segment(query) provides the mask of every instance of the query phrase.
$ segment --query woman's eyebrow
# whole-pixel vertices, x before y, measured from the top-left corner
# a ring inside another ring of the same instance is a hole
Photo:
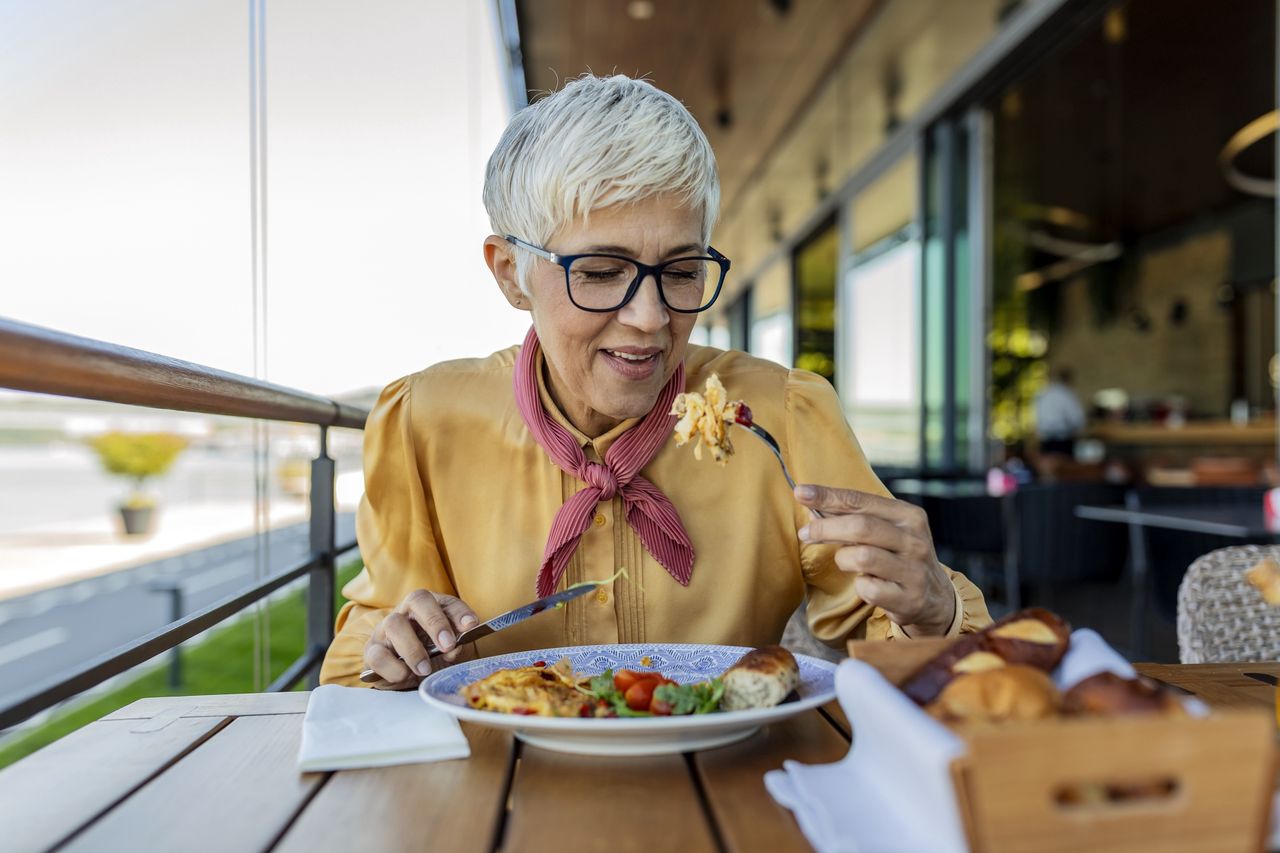
[[[629,247],[613,245],[597,245],[585,248],[581,253],[595,253],[623,255],[627,257],[634,257],[634,250]],[[663,257],[667,258],[689,252],[704,252],[706,248],[698,244],[686,244],[668,250]]]

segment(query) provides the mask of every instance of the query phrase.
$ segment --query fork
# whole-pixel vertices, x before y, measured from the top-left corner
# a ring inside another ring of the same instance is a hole
[[[735,414],[734,423],[744,428],[764,442],[777,458],[785,478],[794,493],[796,482],[790,473],[784,460],[778,442],[768,431],[754,422],[750,408],[745,403],[739,403]],[[826,518],[825,514],[818,510],[809,507],[809,511],[814,518]]]

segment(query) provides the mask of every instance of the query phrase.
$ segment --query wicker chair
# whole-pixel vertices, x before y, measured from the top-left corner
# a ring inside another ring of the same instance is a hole
[[[1185,574],[1178,593],[1177,610],[1177,631],[1181,663],[1208,663],[1271,660],[1280,659],[1280,607],[1268,605],[1244,577],[1245,571],[1267,556],[1280,562],[1280,546],[1246,545],[1218,549],[1196,559]]]

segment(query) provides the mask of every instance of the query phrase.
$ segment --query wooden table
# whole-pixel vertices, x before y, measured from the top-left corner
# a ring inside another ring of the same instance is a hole
[[[421,849],[494,851],[583,850],[780,851],[809,849],[790,814],[775,803],[763,788],[762,775],[788,759],[815,764],[836,761],[848,751],[847,722],[835,705],[776,724],[739,744],[684,756],[612,759],[564,755],[520,744],[508,734],[464,724],[473,752],[469,760],[330,773],[299,774],[294,767],[307,693],[289,693],[142,699],[87,726],[0,773],[0,848],[7,850],[196,850],[363,851]],[[1268,704],[1274,690],[1240,675],[1241,670],[1280,674],[1280,663],[1233,666],[1140,666],[1143,671],[1201,694],[1211,704]]]

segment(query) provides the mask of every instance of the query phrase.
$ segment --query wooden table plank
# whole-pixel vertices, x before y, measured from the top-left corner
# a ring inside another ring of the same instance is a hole
[[[470,759],[336,772],[320,790],[285,835],[276,851],[311,853],[322,850],[385,851],[437,849],[460,853],[491,850],[493,835],[504,810],[512,746],[511,734],[463,723],[463,728],[471,747]]]
[[[72,851],[128,850],[185,851],[264,850],[281,834],[324,778],[324,774],[297,772],[296,763],[300,742],[301,714],[238,717],[75,838],[66,849]]]
[[[184,717],[213,716],[247,716],[267,714],[305,714],[310,692],[284,692],[191,696],[153,697],[138,700],[103,717],[102,720],[117,720],[151,718],[161,714],[179,713]]]
[[[42,850],[53,846],[93,819],[203,741],[227,722],[225,717],[204,717],[196,719],[177,719],[157,729],[147,721],[99,721],[83,727],[0,772],[0,846],[10,850]]]
[[[832,763],[845,757],[851,745],[830,722],[815,710],[768,726],[748,740],[718,749],[694,753],[693,762],[726,849],[730,851],[806,851],[810,849],[789,811],[775,802],[765,788],[763,778],[767,771],[780,768],[786,759],[812,764]]]
[[[611,853],[647,853],[661,849],[677,849],[684,853],[717,850],[717,845],[684,756],[678,754],[646,757],[596,757],[559,753],[524,745],[513,781],[509,814],[502,853],[586,851],[607,851]]]
[[[1244,672],[1258,672],[1280,677],[1280,662],[1247,662],[1242,663],[1180,665],[1143,663],[1134,665],[1141,674],[1190,690],[1211,706],[1230,707],[1262,707],[1273,710],[1276,706],[1277,694],[1276,688],[1243,675]]]

